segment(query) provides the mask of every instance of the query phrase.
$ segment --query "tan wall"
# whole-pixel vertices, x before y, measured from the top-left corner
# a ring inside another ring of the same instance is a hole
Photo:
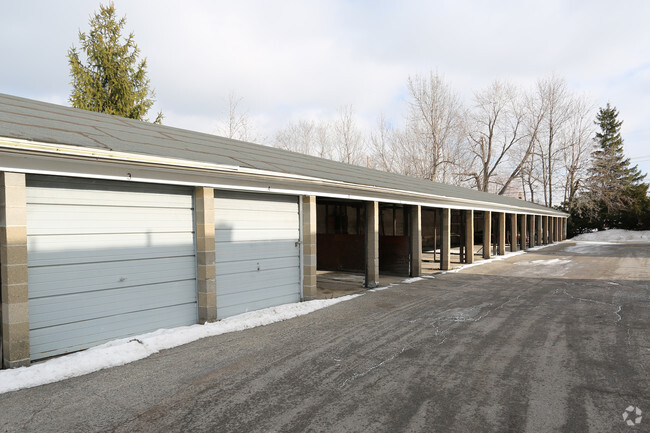
[[[316,196],[302,196],[302,238],[303,260],[303,300],[308,300],[315,299],[317,294],[317,217]]]
[[[195,208],[197,260],[197,284],[198,314],[200,323],[216,321],[217,317],[216,277],[215,256],[215,238],[214,189],[205,187],[195,187]]]
[[[1,287],[0,298],[2,302],[2,357],[4,367],[12,368],[30,364],[27,257],[26,210],[26,197],[25,174],[1,172],[0,177],[0,261]]]

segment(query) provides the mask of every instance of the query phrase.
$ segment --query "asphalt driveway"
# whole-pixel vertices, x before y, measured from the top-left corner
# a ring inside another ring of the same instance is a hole
[[[0,395],[0,432],[145,431],[288,431],[385,432],[406,431],[449,432],[516,431],[613,432],[650,431],[650,244],[604,245],[565,243],[497,262],[371,293],[295,319],[245,331],[213,337],[162,352],[138,362],[57,383]],[[636,425],[636,408],[645,412]],[[622,417],[630,405],[634,414]]]

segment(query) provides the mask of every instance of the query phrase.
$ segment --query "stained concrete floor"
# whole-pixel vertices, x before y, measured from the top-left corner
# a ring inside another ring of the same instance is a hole
[[[339,297],[362,292],[367,289],[364,287],[365,277],[363,273],[346,272],[339,271],[319,270],[317,273],[317,299],[326,299]],[[428,250],[423,252],[422,265],[422,274],[431,276],[441,273],[439,259],[439,251]],[[392,284],[396,284],[409,278],[409,276],[403,276],[384,274],[380,274],[379,279],[379,287],[384,287]],[[451,253],[451,269],[455,269],[463,265],[460,261],[460,253],[458,248],[452,248]],[[474,262],[482,260],[482,246],[476,245],[474,251]]]

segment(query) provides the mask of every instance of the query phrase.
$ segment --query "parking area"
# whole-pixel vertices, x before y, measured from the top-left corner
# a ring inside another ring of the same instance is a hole
[[[134,363],[62,382],[0,395],[0,431],[331,431],[520,431],[531,432],[554,431],[577,432],[649,431],[646,416],[631,427],[626,423],[637,411],[650,412],[650,244],[597,244],[566,242],[461,271],[374,291],[305,316],[259,328],[208,338],[163,352]],[[630,406],[634,414],[622,418]]]

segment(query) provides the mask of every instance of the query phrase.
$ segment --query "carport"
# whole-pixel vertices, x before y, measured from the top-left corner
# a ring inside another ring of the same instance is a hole
[[[1,336],[3,367],[17,367],[45,357],[80,350],[116,338],[123,338],[165,327],[209,322],[247,311],[318,297],[318,269],[363,275],[363,286],[376,287],[383,278],[418,277],[432,264],[440,271],[490,255],[493,238],[497,254],[505,254],[507,220],[511,248],[526,248],[540,241],[547,243],[564,239],[566,214],[537,204],[463,188],[355,166],[245,142],[0,94],[0,212]]]

